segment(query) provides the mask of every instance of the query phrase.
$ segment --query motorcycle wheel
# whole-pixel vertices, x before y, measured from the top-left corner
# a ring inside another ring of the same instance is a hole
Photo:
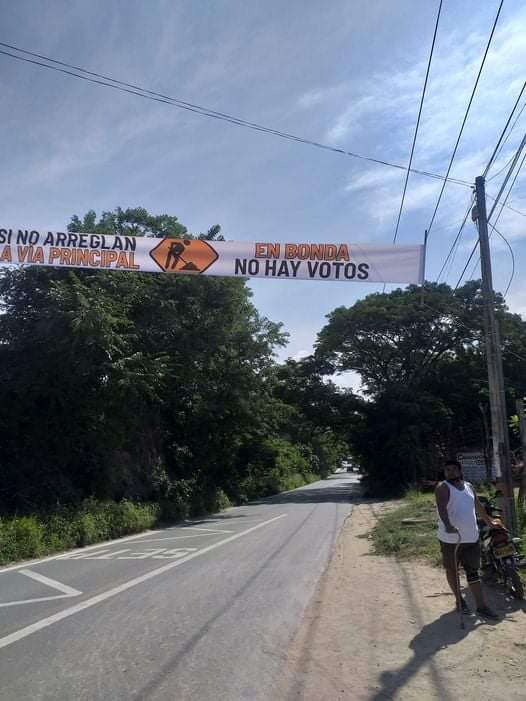
[[[522,600],[524,599],[524,586],[521,578],[519,573],[515,570],[508,573],[511,594],[515,599]]]

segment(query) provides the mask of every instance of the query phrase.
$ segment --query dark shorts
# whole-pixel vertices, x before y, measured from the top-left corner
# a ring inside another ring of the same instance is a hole
[[[480,545],[478,541],[473,543],[461,543],[458,550],[458,563],[462,565],[465,571],[468,582],[474,582],[480,579],[479,569],[480,567]],[[446,569],[454,571],[455,567],[455,552],[456,544],[452,543],[445,543],[440,540],[440,545],[442,553],[443,564]]]

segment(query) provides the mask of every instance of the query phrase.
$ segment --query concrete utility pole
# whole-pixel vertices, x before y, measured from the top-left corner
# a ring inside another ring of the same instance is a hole
[[[485,191],[485,178],[479,175],[476,179],[476,208],[475,217],[478,221],[482,283],[486,340],[486,351],[490,396],[493,454],[498,478],[502,479],[504,496],[505,523],[516,535],[517,527],[510,455],[509,439],[500,337],[498,324],[495,314],[495,302],[492,278]]]

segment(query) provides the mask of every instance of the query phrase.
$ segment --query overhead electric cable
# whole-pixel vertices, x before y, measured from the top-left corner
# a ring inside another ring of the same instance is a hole
[[[460,227],[454,240],[445,259],[441,269],[435,281],[435,282],[439,282],[440,278],[446,267],[449,260],[453,254],[453,252],[457,245],[459,241],[466,223],[469,215],[473,207],[474,197],[472,197],[465,215]]]
[[[406,166],[352,152],[298,136],[239,118],[159,93],[63,62],[1,42],[0,45],[28,55],[40,58],[47,63],[15,54],[1,49],[0,54],[21,61],[58,72],[96,84],[169,105],[192,112],[199,115],[220,120],[239,126],[336,153],[369,162],[406,171]],[[424,170],[411,168],[409,172],[444,181],[445,176]],[[457,178],[448,178],[449,182],[466,187],[472,187],[467,181]],[[59,68],[63,66],[68,68]]]
[[[496,157],[502,142],[502,147],[504,144],[503,139],[507,129],[524,91],[526,87],[526,81],[525,81],[518,96],[510,114],[506,123],[502,131],[498,141],[482,176],[486,178],[489,171]],[[513,130],[513,129],[524,108],[524,105],[513,125],[506,137],[506,141]]]
[[[526,150],[521,162],[515,174],[514,178],[508,191],[505,198],[501,204],[501,207],[497,216],[494,223],[488,222],[491,227],[496,230],[496,226],[501,216],[507,201],[512,191],[518,176],[522,168],[526,158]],[[470,274],[469,278],[472,278],[475,270],[480,260],[480,254]],[[492,232],[490,232],[489,239],[491,239]],[[496,206],[495,202],[494,209]],[[477,246],[475,244],[475,249]]]
[[[490,178],[488,178],[487,182],[489,182],[493,180],[498,177],[501,173],[509,167],[513,160],[515,156],[515,152],[506,162],[498,172],[496,173]]]
[[[508,204],[505,204],[506,208],[515,213],[520,215],[524,217],[526,217],[526,213],[523,212],[512,207]]]
[[[492,28],[486,47],[478,73],[469,101],[462,123],[456,142],[443,183],[430,223],[427,229],[429,235],[445,189],[446,182],[453,164],[460,141],[470,110],[480,78],[486,59],[493,37],[500,14],[504,0],[501,0]]]
[[[393,246],[396,242],[397,236],[405,199],[406,192],[413,158],[414,152],[424,101],[429,75],[434,49],[441,12],[443,0],[440,0],[434,29],[432,41],[425,77],[414,134],[403,190],[400,207],[396,224],[393,240]]]
[[[477,239],[460,276],[454,288],[455,291],[460,285],[466,271],[473,257],[478,246],[479,242],[478,237]]]
[[[526,101],[522,107],[504,141],[499,150],[499,152],[496,157],[497,159],[505,144],[512,132],[524,110],[526,107]],[[486,178],[488,183],[498,177],[509,165],[513,159],[513,154],[510,159],[494,174],[490,178]]]
[[[524,217],[526,217],[526,213],[519,210],[511,206],[511,205],[507,203],[506,202],[505,207],[511,211]],[[496,201],[496,198],[488,193],[486,193],[486,197],[491,200]],[[520,197],[525,197],[526,195],[522,196]]]
[[[493,225],[491,225],[493,230],[500,236],[507,246],[510,252],[512,261],[512,271],[505,291],[503,297],[505,298],[510,288],[514,278],[515,272],[515,258],[513,249],[507,238]]]
[[[516,152],[507,174],[502,184],[498,194],[490,211],[487,217],[488,222],[489,222],[498,204],[502,194],[512,173],[526,143],[526,132]],[[506,197],[503,205],[504,207],[508,197],[522,166],[522,162],[516,174],[507,196]]]
[[[526,134],[525,134],[515,154],[513,161],[496,198],[492,198],[494,202],[493,206],[487,218],[488,223],[490,223],[490,219],[495,209],[499,202],[499,200],[515,167],[517,161],[523,149],[526,142]],[[476,251],[480,241],[477,238],[469,257],[454,289],[457,289]],[[523,159],[507,195],[508,197],[513,186],[524,161]],[[506,197],[502,206],[501,209],[505,206],[507,198]]]

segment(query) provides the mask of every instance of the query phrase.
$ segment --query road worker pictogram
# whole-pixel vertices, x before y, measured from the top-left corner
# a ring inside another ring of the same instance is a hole
[[[164,238],[157,246],[150,251],[150,256],[164,272],[199,274],[203,272],[218,259],[218,254],[206,241],[198,240]]]

